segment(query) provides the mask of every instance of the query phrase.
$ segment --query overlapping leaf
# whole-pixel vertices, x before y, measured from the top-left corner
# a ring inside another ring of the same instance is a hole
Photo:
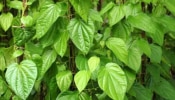
[[[0,23],[3,30],[6,31],[9,29],[12,23],[13,17],[12,13],[8,12],[9,13],[2,13],[0,16]]]

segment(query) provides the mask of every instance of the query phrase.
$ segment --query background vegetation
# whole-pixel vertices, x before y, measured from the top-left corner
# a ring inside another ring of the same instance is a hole
[[[175,0],[0,0],[0,85],[0,100],[56,100],[128,100],[175,100],[175,40]]]

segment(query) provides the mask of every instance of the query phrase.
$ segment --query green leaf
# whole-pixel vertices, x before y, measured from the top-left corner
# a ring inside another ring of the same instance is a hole
[[[65,11],[67,10],[66,7],[63,6],[68,6],[63,3],[57,3],[59,4],[54,4],[44,5],[47,6],[47,9],[46,9],[42,12],[41,13],[38,19],[37,18],[36,27],[36,33],[35,37],[38,38],[40,38],[46,34],[46,33],[53,24],[58,18],[59,16],[64,15]]]
[[[135,91],[136,95],[136,99],[139,100],[152,100],[152,98],[153,94],[151,90],[146,88],[139,84],[135,85],[131,88]]]
[[[163,43],[164,31],[162,27],[151,19],[151,17],[145,14],[141,13],[138,14],[134,16],[129,16],[128,19],[129,22],[132,26],[147,32],[150,33],[147,35],[150,35],[153,39],[154,41],[160,45],[164,44]]]
[[[4,71],[6,67],[6,63],[5,58],[3,54],[3,52],[2,54],[0,50],[0,70],[3,71]],[[0,90],[1,90],[1,89],[0,88]],[[1,95],[1,94],[0,93],[0,95]]]
[[[84,53],[87,54],[89,50],[92,45],[94,34],[94,25],[92,21],[90,20],[88,20],[88,23],[86,23],[82,20],[80,19],[75,18],[77,19],[72,19],[69,24],[68,26],[69,34],[70,32],[70,37],[73,42],[78,49]]]
[[[153,44],[151,46],[150,44],[151,50],[151,57],[150,55],[151,62],[160,63],[162,56],[162,51],[161,47]]]
[[[22,16],[21,21],[22,24],[27,27],[31,27],[32,26],[34,22],[33,23],[33,18],[29,15],[25,16]]]
[[[119,22],[125,15],[124,11],[124,7],[122,6],[117,6],[113,7],[109,13],[109,20],[108,18],[110,26],[112,26]]]
[[[133,85],[135,81],[136,77],[136,74],[131,71],[132,70],[124,69],[125,75],[126,75],[127,83],[127,91],[129,91]]]
[[[110,10],[115,4],[113,2],[109,2],[105,7],[104,6],[100,12],[101,16],[102,15]]]
[[[16,50],[13,54],[14,59],[15,58],[21,56],[23,54],[23,50]]]
[[[25,60],[21,62],[19,66],[17,63],[14,63],[9,66],[8,66],[7,70],[5,74],[6,79],[11,88],[15,93],[17,95],[22,99],[26,99],[29,95],[34,85],[35,81],[37,77],[37,68],[34,62],[33,62],[29,60]]]
[[[90,15],[89,13],[91,19],[99,22],[103,22],[103,20],[99,12],[95,10],[91,9],[90,11]]]
[[[175,95],[175,89],[174,85],[169,82],[166,80],[162,78],[161,78],[159,83],[156,84],[153,88],[154,91],[159,95],[164,98],[168,100],[174,100],[175,97],[174,93]]]
[[[113,63],[110,63],[106,64],[105,68],[104,68],[99,72],[98,77],[98,83],[101,89],[110,97],[115,100],[123,100],[124,98],[127,86],[127,82],[125,74],[121,68],[117,64]]]
[[[1,2],[0,4],[0,12],[1,12],[3,8],[3,4]]]
[[[175,16],[175,7],[174,4],[175,6],[175,1],[173,0],[165,0],[164,4],[169,11]]]
[[[65,92],[64,92],[58,95],[56,99],[57,100],[79,100],[78,97],[79,93],[76,91],[67,91]]]
[[[0,23],[3,30],[6,31],[10,28],[11,24],[12,24],[13,16],[10,12],[6,13],[2,13],[0,17]]]
[[[28,42],[34,35],[35,31],[33,29],[29,28],[16,28],[13,33],[14,39],[14,41],[17,46],[21,46]]]
[[[136,72],[138,72],[139,68],[140,70],[141,64],[141,54],[138,48],[133,46],[131,46],[128,51],[128,64],[129,68],[130,68]]]
[[[136,43],[140,50],[144,53],[149,57],[151,56],[151,49],[147,41],[143,39],[140,39],[136,41]]]
[[[57,55],[55,51],[53,50],[47,50],[47,52],[46,50],[42,56],[43,62],[41,69],[40,67],[39,70],[38,80],[42,79],[44,75],[51,66],[52,64],[52,62],[53,64],[56,59]]]
[[[57,84],[59,88],[61,91],[62,92],[67,91],[69,88],[71,84],[73,77],[71,71],[61,71],[63,72],[58,72],[58,74],[56,76]]]
[[[81,15],[81,18],[85,21],[87,21],[89,13],[89,12],[91,5],[91,1],[89,0],[84,0],[86,1],[80,0],[69,0],[75,10],[79,15],[80,17]]]
[[[10,1],[7,5],[12,8],[20,10],[22,10],[23,6],[22,1],[13,0],[15,1]]]
[[[69,39],[69,35],[67,31],[65,31],[61,32],[61,33],[57,40],[54,44],[54,49],[56,50],[57,54],[59,54],[62,58],[66,52],[67,48],[68,41]]]
[[[81,92],[79,95],[79,100],[91,100],[90,96],[84,92]]]
[[[89,79],[90,81],[90,76],[91,76],[90,72],[85,70],[82,70],[76,73],[74,78],[75,84],[78,89],[79,93],[80,92],[85,89],[86,85],[87,86]]]
[[[95,71],[95,69],[99,66],[100,62],[100,58],[96,56],[93,56],[91,57],[90,58],[88,61],[88,64],[90,72],[93,73],[91,72]]]
[[[111,50],[112,50],[112,51],[118,59],[125,63],[126,65],[128,62],[128,53],[125,42],[121,39],[120,38],[116,38],[113,37],[109,38],[106,42],[107,47]]]
[[[88,62],[87,58],[82,55],[77,55],[75,59],[76,67],[80,70],[88,70]]]

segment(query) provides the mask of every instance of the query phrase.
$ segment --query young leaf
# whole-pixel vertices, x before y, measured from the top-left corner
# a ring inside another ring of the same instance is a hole
[[[83,20],[79,19],[75,18],[77,19],[72,19],[69,24],[68,26],[69,34],[70,32],[70,37],[73,42],[77,48],[85,54],[87,54],[89,50],[92,45],[94,34],[94,25],[92,21],[90,20],[88,20],[88,23],[85,23]]]
[[[90,72],[85,70],[82,70],[77,73],[76,74],[74,78],[74,79],[76,86],[77,87],[79,92],[80,92],[85,89],[86,85],[87,87],[88,81],[89,81],[91,76]]]
[[[95,10],[91,9],[90,11],[90,15],[89,13],[91,19],[99,22],[103,22],[103,20],[100,14],[98,14],[100,13]]]
[[[62,92],[67,91],[69,88],[71,84],[73,77],[71,71],[61,71],[63,72],[59,72],[56,76],[57,84],[58,86],[61,91]]]
[[[120,38],[116,38],[113,37],[109,38],[106,42],[107,47],[111,50],[112,50],[112,51],[118,59],[125,63],[126,65],[128,62],[127,63],[128,59],[128,53],[125,42],[121,39]]]
[[[124,11],[124,7],[122,6],[116,6],[114,7],[113,7],[111,11],[109,13],[109,22],[110,26],[112,26],[117,23],[123,18],[125,14]]]
[[[77,55],[75,59],[76,67],[80,70],[88,70],[88,62],[87,58],[82,55]]]
[[[42,78],[47,71],[51,66],[52,64],[56,59],[57,55],[55,51],[53,50],[47,50],[47,52],[46,50],[42,56],[43,62],[41,69],[40,67],[39,69],[38,73],[39,71],[38,80],[42,79]]]
[[[131,46],[128,51],[128,64],[129,68],[130,68],[136,72],[138,72],[139,68],[140,70],[141,64],[141,54],[138,48],[133,46]]]
[[[95,69],[99,66],[100,60],[100,58],[95,56],[91,57],[88,61],[88,64],[90,72],[93,73],[91,72],[95,71]]]
[[[59,3],[57,4],[51,4],[47,5],[50,6],[45,10],[42,12],[41,13],[41,14],[37,20],[36,25],[36,33],[35,37],[38,38],[40,38],[45,35],[45,34],[56,20],[57,20],[57,18],[65,13],[65,9],[62,9],[67,7],[62,7],[66,5],[63,3]]]
[[[112,2],[108,3],[105,7],[104,6],[100,12],[101,16],[102,15],[111,9],[115,4]]]
[[[115,100],[123,100],[124,98],[127,86],[127,82],[125,74],[121,68],[117,64],[113,63],[110,63],[106,64],[105,68],[104,68],[99,72],[98,77],[98,83],[101,89],[110,97]]]
[[[61,33],[57,40],[54,44],[54,48],[58,54],[62,57],[63,57],[67,49],[67,44],[69,37],[69,35],[67,31],[65,31],[61,32]]]
[[[151,50],[151,57],[150,55],[151,62],[160,63],[162,56],[162,50],[160,46],[157,46],[153,44],[151,46],[150,44]]]
[[[6,13],[2,13],[0,17],[0,23],[3,30],[6,31],[10,28],[11,24],[12,24],[13,16],[10,12]]]
[[[34,22],[33,23],[33,19],[29,14],[28,16],[24,16],[21,18],[21,22],[24,26],[29,27],[31,27],[32,26]]]
[[[144,53],[149,57],[151,56],[151,49],[147,41],[143,39],[139,39],[141,40],[137,40],[136,43],[140,50]]]
[[[89,12],[91,5],[91,1],[89,0],[84,0],[86,1],[82,0],[69,0],[70,2],[73,6],[76,12],[81,16],[84,21],[87,21]]]
[[[18,1],[14,0],[15,1],[10,1],[7,5],[12,8],[20,10],[22,10],[23,6],[22,1]]]
[[[34,85],[35,81],[37,77],[37,68],[34,62],[33,62],[29,60],[25,60],[21,62],[19,66],[17,63],[15,63],[11,64],[7,69],[6,73],[5,74],[6,79],[11,88],[15,93],[16,94],[22,99],[27,99],[27,98],[29,95]]]
[[[67,91],[65,92],[64,92],[58,95],[56,99],[57,100],[80,100],[78,98],[79,94],[78,91]]]
[[[20,56],[24,53],[23,50],[16,50],[13,54],[14,59],[15,58]]]

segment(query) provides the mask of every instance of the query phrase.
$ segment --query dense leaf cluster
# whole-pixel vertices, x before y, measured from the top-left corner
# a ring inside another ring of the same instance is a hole
[[[175,0],[1,0],[0,3],[0,100],[85,100],[175,100],[175,95],[175,41]]]

